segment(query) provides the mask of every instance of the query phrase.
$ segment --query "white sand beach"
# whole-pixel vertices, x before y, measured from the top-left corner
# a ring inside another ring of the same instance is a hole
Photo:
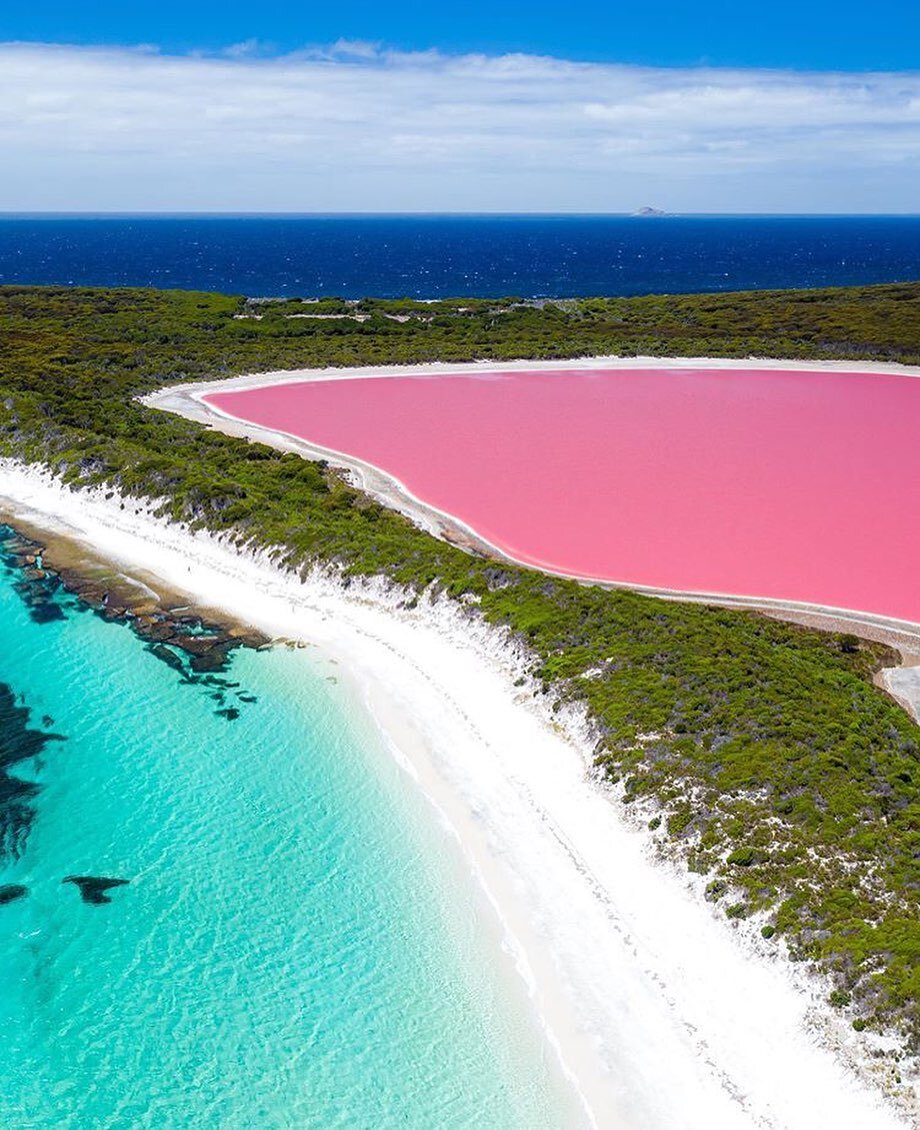
[[[702,900],[699,880],[656,856],[650,832],[630,823],[617,800],[594,781],[589,770],[590,737],[578,716],[553,721],[527,684],[514,686],[525,661],[506,640],[458,604],[421,602],[412,610],[400,606],[399,595],[374,585],[347,587],[317,573],[304,582],[270,563],[156,518],[147,507],[100,493],[73,492],[34,469],[0,460],[0,506],[34,525],[74,537],[156,588],[158,581],[202,606],[223,609],[274,637],[315,645],[347,671],[405,769],[406,788],[423,788],[457,834],[473,880],[483,887],[545,1031],[584,1102],[588,1124],[637,1130],[757,1128],[882,1130],[913,1125],[911,1087],[902,1084],[898,1108],[882,1096],[893,1076],[883,1041],[856,1034],[822,1002],[827,988],[770,951],[748,924],[730,925]]]

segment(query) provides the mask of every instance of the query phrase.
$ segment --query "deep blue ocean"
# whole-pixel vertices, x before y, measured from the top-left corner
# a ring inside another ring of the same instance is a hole
[[[592,296],[866,284],[920,279],[920,217],[793,217],[682,216],[649,218],[614,216],[179,216],[160,217],[0,216],[0,284],[123,285],[203,289],[257,296],[435,297],[464,296]]]

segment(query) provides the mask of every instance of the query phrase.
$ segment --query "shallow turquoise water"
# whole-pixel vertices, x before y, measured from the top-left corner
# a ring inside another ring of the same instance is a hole
[[[22,726],[62,735],[10,771],[41,786],[18,810],[18,837],[6,834],[0,884],[25,884],[29,895],[0,907],[0,1126],[7,1128],[171,1127],[234,1128],[291,1127],[527,1128],[569,1125],[572,1112],[527,1009],[525,995],[490,930],[455,846],[425,801],[384,751],[369,721],[333,680],[335,668],[301,650],[238,651],[226,676],[237,688],[187,684],[123,625],[111,624],[61,598],[65,618],[36,624],[8,574],[0,575],[0,679],[30,713],[6,707],[0,741],[24,741]],[[89,905],[64,877],[75,874],[129,878],[103,905]],[[234,721],[218,715],[216,693],[241,711]]]

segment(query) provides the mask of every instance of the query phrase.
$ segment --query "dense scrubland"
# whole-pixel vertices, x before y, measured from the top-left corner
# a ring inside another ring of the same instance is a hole
[[[242,542],[279,549],[292,569],[321,561],[349,576],[382,574],[421,593],[428,587],[466,598],[491,623],[508,626],[535,654],[534,675],[553,708],[583,701],[597,724],[597,768],[650,823],[655,836],[707,879],[706,894],[730,919],[754,918],[764,937],[827,973],[829,998],[859,1027],[897,1031],[911,1052],[920,1051],[920,730],[870,679],[874,671],[897,658],[882,646],[787,625],[749,613],[674,602],[577,584],[476,556],[434,539],[353,489],[332,468],[219,434],[141,405],[135,398],[166,383],[286,367],[621,353],[822,358],[920,363],[920,284],[850,289],[553,302],[253,301],[204,293],[0,287],[0,453],[46,465],[72,483],[107,484],[133,496],[160,499],[173,519],[230,533]]]

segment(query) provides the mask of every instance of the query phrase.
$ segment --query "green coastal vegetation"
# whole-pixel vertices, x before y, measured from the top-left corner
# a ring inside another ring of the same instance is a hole
[[[221,434],[140,404],[135,398],[165,384],[279,368],[452,360],[569,357],[592,354],[750,355],[920,363],[920,283],[848,289],[547,302],[509,300],[260,302],[206,293],[0,287],[0,453],[47,466],[70,483],[106,485],[132,496],[162,500],[164,513],[177,521],[229,532],[242,543],[277,548],[279,559],[294,570],[325,562],[349,577],[382,574],[420,594],[428,588],[463,598],[491,623],[506,626],[532,649],[538,689],[556,709],[583,701],[597,724],[597,769],[650,824],[655,836],[705,879],[707,896],[732,920],[753,917],[771,946],[784,941],[793,960],[812,962],[828,975],[828,996],[858,1027],[898,1033],[907,1052],[920,1053],[920,728],[871,681],[874,672],[898,658],[881,645],[789,625],[752,613],[675,602],[583,585],[480,557],[433,538],[349,486],[332,468]]]

